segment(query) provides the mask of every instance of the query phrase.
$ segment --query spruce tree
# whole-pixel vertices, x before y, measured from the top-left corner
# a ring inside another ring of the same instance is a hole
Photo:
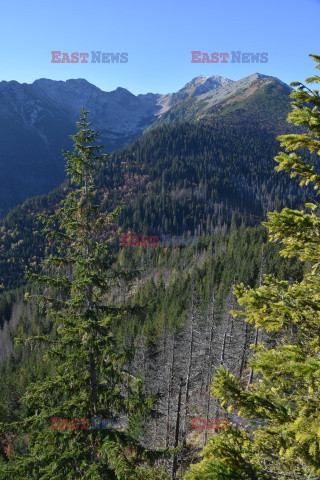
[[[37,281],[39,293],[37,297],[47,317],[51,319],[54,334],[28,338],[29,343],[44,348],[47,361],[55,363],[56,373],[51,377],[30,385],[23,399],[23,405],[28,411],[27,419],[16,428],[18,434],[23,437],[26,444],[26,453],[22,455],[11,455],[8,469],[14,479],[111,479],[162,478],[160,471],[153,471],[148,460],[154,460],[160,452],[151,452],[138,441],[139,427],[142,418],[152,413],[156,398],[145,398],[141,381],[128,373],[126,369],[132,354],[131,350],[117,346],[113,330],[123,321],[123,314],[131,308],[111,303],[112,291],[118,281],[131,275],[115,270],[113,264],[114,260],[107,245],[101,239],[117,216],[119,208],[109,214],[102,214],[95,202],[96,193],[94,183],[99,168],[106,162],[108,155],[101,153],[103,146],[97,144],[98,133],[93,130],[87,120],[87,112],[82,108],[77,134],[70,136],[74,141],[74,152],[65,152],[67,173],[71,176],[72,188],[53,215],[45,217],[47,236],[55,251],[48,256],[43,264],[41,273],[31,275],[31,279]],[[116,426],[119,421],[123,422],[123,427]]]
[[[226,430],[211,438],[203,453],[203,460],[192,468],[186,478],[190,480],[208,479],[213,480],[244,479],[259,480],[320,478],[320,210],[317,201],[309,201],[303,210],[285,208],[280,212],[269,213],[269,221],[265,223],[269,230],[271,241],[281,241],[283,246],[281,253],[283,257],[298,257],[305,265],[305,274],[301,282],[280,280],[270,275],[264,275],[264,283],[257,289],[248,288],[241,284],[234,288],[241,309],[233,313],[237,316],[245,315],[245,320],[260,329],[277,333],[278,343],[272,348],[260,343],[249,365],[258,379],[248,387],[244,379],[238,379],[222,366],[215,375],[211,392],[220,398],[231,414],[246,419],[246,425],[240,428],[230,425]],[[283,170],[289,172],[291,177],[300,177],[300,185],[313,184],[316,191],[320,189],[320,176],[313,165],[303,160],[296,152],[301,147],[320,156],[320,100],[319,91],[298,82],[290,84],[298,88],[291,93],[293,110],[288,116],[288,121],[306,128],[306,132],[280,136],[281,145],[287,150],[276,157],[278,171]],[[306,83],[320,83],[320,77],[316,75],[307,79]],[[310,55],[317,64],[316,68],[320,70],[320,56]]]

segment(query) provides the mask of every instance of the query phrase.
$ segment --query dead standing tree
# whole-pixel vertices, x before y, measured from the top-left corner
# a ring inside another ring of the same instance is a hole
[[[207,371],[206,394],[205,419],[204,441],[203,448],[206,444],[207,440],[207,433],[208,433],[207,429],[209,421],[210,411],[211,397],[210,393],[213,371],[213,343],[215,327],[215,297],[213,291],[212,298],[212,302],[211,313],[208,324],[209,324],[209,335],[207,363]]]

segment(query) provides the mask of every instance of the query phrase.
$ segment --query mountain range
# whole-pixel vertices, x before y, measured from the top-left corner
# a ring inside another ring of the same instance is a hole
[[[99,130],[101,143],[105,144],[105,152],[111,152],[129,144],[134,140],[142,136],[145,130],[151,129],[161,124],[185,121],[197,121],[205,118],[210,119],[218,117],[223,121],[242,122],[249,116],[252,124],[263,125],[280,133],[286,127],[285,118],[290,108],[289,92],[290,88],[277,79],[258,74],[236,81],[214,75],[209,77],[201,76],[196,77],[176,93],[158,94],[151,93],[135,95],[120,87],[110,92],[105,92],[83,79],[75,79],[64,81],[55,81],[47,79],[40,79],[30,84],[21,84],[15,81],[0,82],[0,167],[2,174],[2,180],[0,188],[0,216],[4,216],[9,210],[31,196],[46,193],[60,184],[65,178],[64,163],[61,150],[71,148],[70,134],[75,133],[75,123],[78,119],[81,107],[91,111],[90,118],[94,127]]]

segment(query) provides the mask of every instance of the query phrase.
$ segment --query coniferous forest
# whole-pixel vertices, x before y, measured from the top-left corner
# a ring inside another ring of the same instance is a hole
[[[320,113],[319,78],[320,56],[310,54],[317,72],[303,83],[295,82],[283,93],[274,83],[233,107],[215,107],[199,118],[191,100],[180,104],[130,144],[106,154],[91,111],[82,108],[70,138],[73,146],[63,153],[67,178],[54,191],[30,198],[0,219],[0,479],[221,480],[316,480],[320,478],[320,214],[317,194],[320,187]],[[181,238],[197,239],[192,246],[182,242]],[[164,243],[163,236],[180,240]],[[267,104],[272,114],[261,113]],[[282,95],[290,95],[291,106]]]

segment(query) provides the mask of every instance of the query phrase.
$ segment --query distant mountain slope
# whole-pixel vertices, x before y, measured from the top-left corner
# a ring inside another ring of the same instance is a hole
[[[167,111],[163,113],[149,129],[165,123],[174,123],[184,121],[194,121],[205,118],[216,117],[228,117],[239,122],[250,122],[256,126],[264,127],[279,134],[285,128],[287,130],[286,117],[291,108],[289,95],[292,88],[275,78],[259,74],[254,74],[243,79],[233,82],[226,83],[219,88],[187,99],[174,105]]]
[[[273,132],[269,132],[264,126],[253,128],[250,122],[228,124],[223,117],[191,123],[182,123],[160,126],[110,156],[104,170],[99,174],[97,188],[98,200],[103,211],[110,211],[123,200],[126,204],[119,219],[119,227],[108,232],[104,240],[111,239],[115,249],[121,244],[120,232],[127,233],[131,231],[138,235],[182,235],[225,234],[229,228],[235,229],[241,225],[255,225],[265,218],[266,212],[286,206],[297,206],[304,200],[302,191],[297,182],[289,181],[286,175],[275,172],[273,156],[279,151],[279,144]],[[12,211],[0,224],[0,278],[5,290],[21,284],[26,266],[35,266],[44,253],[44,242],[40,235],[41,227],[36,213],[54,210],[69,188],[67,183],[48,195],[31,199]]]
[[[31,87],[25,84],[21,85],[17,82],[0,82],[0,167],[1,173],[0,196],[0,215],[7,211],[9,207],[23,201],[29,196],[39,193],[47,192],[64,179],[64,169],[61,149],[67,146],[68,134],[74,130],[74,126],[66,116],[50,101],[35,93]]]
[[[68,136],[75,131],[75,122],[79,117],[81,106],[92,112],[91,118],[100,133],[101,142],[105,145],[105,151],[109,152],[127,145],[140,136],[147,127],[155,121],[155,115],[182,100],[219,87],[229,81],[220,77],[197,77],[177,93],[165,95],[149,93],[135,96],[123,87],[110,92],[105,92],[83,79],[56,81],[45,79],[36,80],[33,84],[20,84],[16,81],[0,82],[0,168],[2,175],[2,181],[0,187],[0,216],[4,215],[10,208],[22,202],[30,196],[45,193],[58,186],[65,177],[64,164],[61,153],[62,148],[66,149],[71,145]]]
[[[209,77],[201,76],[195,77],[192,81],[188,83],[181,89],[176,93],[172,93],[165,95],[163,95],[158,99],[157,104],[161,106],[161,110],[156,114],[160,116],[169,110],[175,105],[187,99],[196,97],[219,88],[225,85],[232,83],[232,80],[217,76],[214,75]]]

